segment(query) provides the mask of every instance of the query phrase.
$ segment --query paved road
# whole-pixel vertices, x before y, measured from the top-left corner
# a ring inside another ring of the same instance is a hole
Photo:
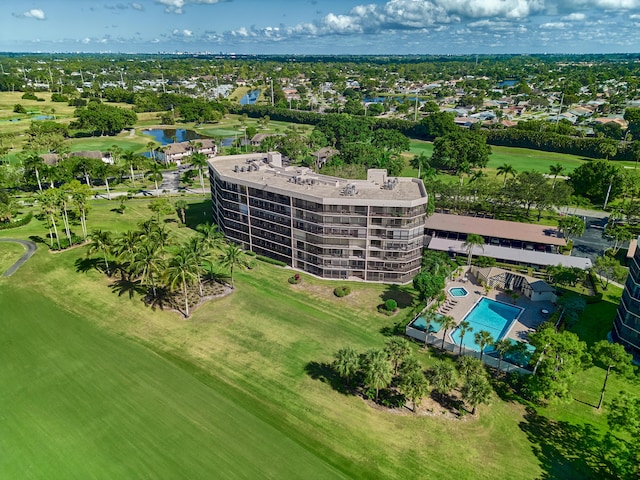
[[[8,269],[3,273],[2,277],[9,277],[16,271],[36,252],[37,246],[34,242],[27,240],[5,238],[0,240],[0,242],[7,242],[18,243],[22,245],[26,248],[26,252]]]

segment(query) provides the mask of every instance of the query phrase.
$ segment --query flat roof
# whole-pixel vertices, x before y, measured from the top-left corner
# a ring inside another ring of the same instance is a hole
[[[553,227],[532,224],[451,214],[434,213],[425,220],[425,227],[432,230],[471,234],[476,234],[486,237],[493,237],[552,245],[565,246],[566,240],[561,235],[557,228]]]
[[[542,252],[489,245],[485,245],[483,249],[479,247],[473,247],[473,256],[484,256],[509,261],[517,261],[530,264],[548,266],[557,265],[561,265],[565,267],[577,267],[583,269],[591,268],[592,264],[591,260],[587,258]],[[430,242],[428,247],[429,249],[448,252],[467,256],[467,251],[463,246],[464,242],[442,238],[433,237]]]
[[[369,205],[373,203],[382,206],[398,206],[409,207],[427,204],[427,192],[421,180],[414,178],[387,176],[386,170],[368,170],[368,180],[351,180],[319,174],[307,167],[291,166],[278,166],[277,161],[269,162],[271,153],[254,153],[241,155],[221,156],[208,160],[209,165],[215,170],[221,179],[235,183],[276,193],[310,200],[318,203],[335,204]]]

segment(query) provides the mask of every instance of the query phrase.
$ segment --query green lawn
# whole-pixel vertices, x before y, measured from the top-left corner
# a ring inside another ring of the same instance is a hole
[[[0,351],[2,392],[3,432],[1,438],[0,478],[208,478],[233,472],[240,478],[291,478],[299,476],[318,478],[339,478],[344,476],[326,461],[297,443],[254,413],[255,408],[247,408],[248,399],[219,383],[213,389],[190,371],[134,342],[97,328],[93,324],[62,309],[53,302],[25,289],[4,284],[0,293],[3,315],[2,325],[4,338],[11,339]]]
[[[24,247],[20,244],[0,242],[0,275],[14,263],[15,263],[25,251]]]
[[[292,271],[259,262],[256,269],[237,272],[235,293],[203,305],[186,321],[178,314],[145,308],[139,295],[120,290],[84,260],[84,246],[54,255],[41,248],[12,278],[0,280],[0,301],[5,342],[0,350],[2,397],[3,432],[0,436],[0,478],[108,478],[147,477],[151,478],[272,477],[431,478],[488,479],[590,478],[580,458],[586,445],[569,442],[570,434],[591,423],[596,431],[604,429],[605,416],[590,406],[596,401],[604,372],[596,367],[582,374],[571,405],[550,406],[532,415],[523,405],[495,397],[490,405],[479,406],[477,418],[449,419],[434,410],[434,416],[416,416],[405,410],[392,413],[368,405],[361,398],[340,393],[325,366],[338,349],[349,344],[359,351],[381,347],[390,331],[409,318],[413,306],[406,304],[394,318],[379,314],[375,307],[390,296],[403,300],[412,294],[412,288],[353,282],[350,296],[338,299],[331,292],[339,282],[320,281],[303,274],[300,286],[287,283]],[[150,216],[147,199],[130,200],[124,216],[111,211],[118,202],[93,201],[88,226],[122,233]],[[575,329],[591,343],[610,329],[615,294],[585,314]],[[201,197],[187,197],[190,227],[206,219],[210,204]],[[24,238],[35,235],[44,238],[47,229],[35,218],[30,224],[0,235]],[[544,427],[549,418],[563,420],[563,437],[549,437]],[[173,220],[168,224],[182,240],[193,234],[192,228],[178,228]],[[437,357],[414,346],[424,367]],[[610,392],[629,384],[613,378]],[[570,454],[559,448],[572,444]]]

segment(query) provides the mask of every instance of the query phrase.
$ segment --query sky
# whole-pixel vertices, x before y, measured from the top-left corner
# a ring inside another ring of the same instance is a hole
[[[138,0],[131,2],[120,0],[1,0],[0,12],[0,52],[106,52],[121,53],[200,52],[251,54],[493,54],[526,53],[609,53],[640,52],[640,0],[364,0]]]

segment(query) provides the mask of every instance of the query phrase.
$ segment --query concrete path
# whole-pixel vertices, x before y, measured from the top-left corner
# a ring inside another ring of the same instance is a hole
[[[37,246],[34,242],[27,240],[14,239],[6,238],[2,238],[0,242],[9,242],[21,244],[25,247],[26,251],[13,265],[2,274],[2,277],[9,277],[16,271],[36,252]]]

